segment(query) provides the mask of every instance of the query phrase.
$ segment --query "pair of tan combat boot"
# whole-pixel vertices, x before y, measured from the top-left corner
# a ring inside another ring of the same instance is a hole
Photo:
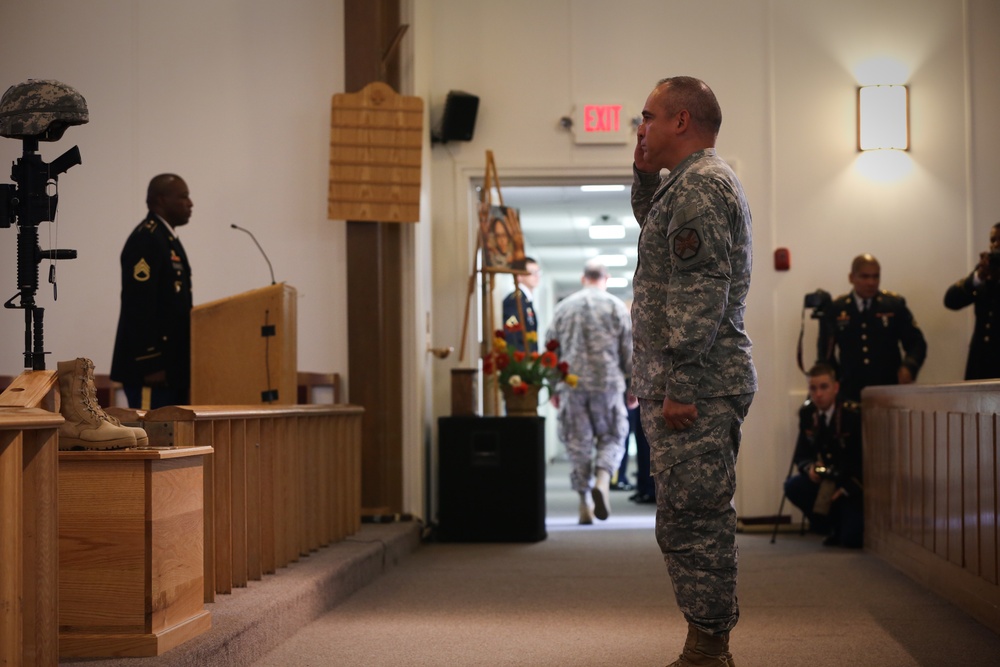
[[[60,412],[66,421],[59,427],[59,450],[101,450],[148,447],[148,437],[143,428],[122,425],[118,419],[107,414],[98,403],[93,371],[95,367],[90,359],[78,358],[74,360],[58,362],[57,369],[60,397]]]
[[[705,632],[689,624],[687,637],[681,654],[677,660],[671,663],[666,667],[736,667],[732,656],[729,650],[729,632],[719,635],[713,635]]]

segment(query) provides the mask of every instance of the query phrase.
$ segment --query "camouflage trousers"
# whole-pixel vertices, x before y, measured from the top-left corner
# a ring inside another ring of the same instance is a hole
[[[692,427],[683,431],[669,430],[662,415],[662,400],[640,400],[640,411],[643,427],[650,445],[657,504],[655,535],[666,564],[678,605],[688,623],[713,635],[728,632],[736,625],[739,615],[736,591],[738,551],[736,543],[736,513],[733,501],[736,486],[735,469],[740,440],[741,426],[754,394],[697,400],[696,405],[699,414]]]
[[[586,493],[593,485],[593,476],[596,468],[604,469],[613,475],[618,469],[625,450],[625,440],[629,432],[627,411],[622,391],[594,392],[576,389],[560,392],[557,419],[557,434],[565,446],[572,466],[570,478],[572,490]]]

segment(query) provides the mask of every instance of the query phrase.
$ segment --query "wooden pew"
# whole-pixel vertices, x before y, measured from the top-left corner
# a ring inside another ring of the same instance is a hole
[[[361,501],[361,407],[346,405],[255,405],[247,406],[170,406],[147,412],[142,421],[153,446],[209,446],[214,452],[205,459],[205,602],[259,579],[322,547],[352,535],[360,529]]]
[[[947,599],[1000,634],[1000,531],[998,527],[998,485],[1000,478],[998,439],[1000,404],[1000,381],[979,381],[945,385],[870,386],[862,392],[865,504],[865,548],[891,563],[929,589]]]

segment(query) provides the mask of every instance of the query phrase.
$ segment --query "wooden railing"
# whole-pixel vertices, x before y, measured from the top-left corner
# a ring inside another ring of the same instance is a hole
[[[1000,460],[997,447],[1000,407],[1000,382],[986,381],[934,386],[869,387],[863,393],[866,548],[888,561],[925,586],[949,600],[1000,634],[1000,532],[998,528],[998,483],[1000,479]]]
[[[307,554],[359,531],[361,506],[361,424],[363,408],[346,405],[277,405],[273,406],[172,406],[147,412],[142,422],[154,446],[211,446],[215,452],[205,459],[205,601],[212,602],[216,593],[228,593],[277,570]]]
[[[0,396],[0,664],[13,667],[48,666],[58,664],[58,627],[56,611],[58,595],[58,518],[57,514],[58,466],[58,428],[64,418],[55,411],[53,392],[56,380],[54,372],[34,371],[12,379],[10,388]]]

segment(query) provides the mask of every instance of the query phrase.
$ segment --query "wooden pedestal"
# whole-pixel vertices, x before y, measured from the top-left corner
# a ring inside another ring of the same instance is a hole
[[[203,457],[212,452],[212,447],[191,447],[166,450],[70,451],[59,452],[59,657],[156,656],[211,628],[210,613],[204,609],[204,514]]]

